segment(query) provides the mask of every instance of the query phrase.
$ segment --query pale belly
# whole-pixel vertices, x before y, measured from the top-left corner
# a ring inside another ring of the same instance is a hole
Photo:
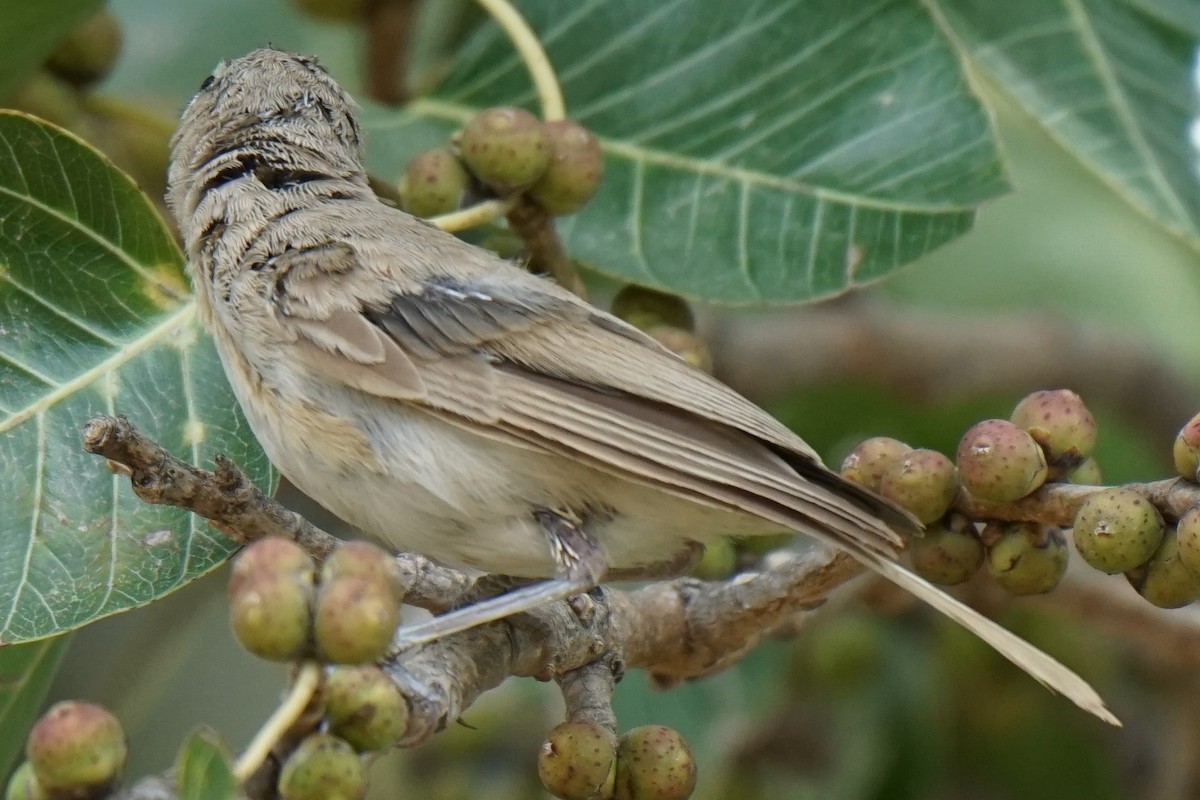
[[[720,535],[746,535],[774,530],[773,526],[748,516],[692,502],[565,457],[488,438],[399,403],[357,395],[355,426],[369,443],[376,463],[334,463],[324,456],[331,448],[317,444],[322,437],[298,435],[294,420],[267,417],[248,407],[250,424],[273,462],[299,489],[368,536],[399,550],[418,553],[448,565],[523,577],[549,577],[556,573],[549,538],[532,513],[539,508],[596,509],[586,526],[587,534],[605,550],[609,568],[632,569],[674,560],[692,545]]]

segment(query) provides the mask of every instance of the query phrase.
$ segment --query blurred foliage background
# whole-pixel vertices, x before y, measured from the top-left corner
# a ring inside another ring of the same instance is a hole
[[[1111,731],[1050,695],[961,630],[871,584],[848,591],[792,640],[770,642],[725,674],[666,692],[653,691],[640,674],[628,675],[617,691],[617,712],[623,728],[655,722],[679,728],[698,753],[701,798],[822,798],[826,800],[1200,798],[1200,713],[1194,667],[1200,660],[1200,644],[1168,656],[1089,623],[1086,608],[1056,613],[1053,600],[1013,600],[997,610],[1002,620],[1092,680],[1127,726]],[[1168,363],[1186,386],[1200,387],[1200,257],[1194,240],[1168,231],[1075,157],[989,73],[976,70],[972,85],[987,102],[1013,192],[983,206],[973,230],[860,294],[891,307],[929,314],[932,335],[955,337],[957,327],[1030,315],[1099,328]],[[204,722],[236,745],[245,742],[276,702],[283,672],[243,654],[228,630],[220,575],[194,583],[144,610],[99,621],[75,634],[48,697],[81,697],[109,705],[132,735],[131,775],[163,770],[187,731]],[[358,95],[365,36],[358,25],[316,19],[284,0],[208,0],[193,3],[111,0],[124,43],[115,69],[93,93],[111,108],[137,109],[160,147],[181,108],[216,61],[264,45],[314,53]],[[373,766],[373,797],[516,798],[539,796],[534,757],[545,733],[562,715],[555,687],[514,679],[469,710],[462,721],[423,748],[389,755]],[[858,375],[821,386],[781,387],[772,407],[835,465],[855,441],[881,433],[950,453],[965,427],[982,417],[1004,416],[1031,386],[1011,385],[970,397],[910,397]],[[1183,418],[1148,424],[1136,414],[1141,386],[1129,384],[1121,397],[1085,397],[1101,422],[1098,459],[1110,484],[1169,475],[1171,441],[1146,437],[1145,430],[1182,425]],[[480,19],[470,2],[427,2],[412,57],[418,79],[439,74],[445,49]],[[117,157],[129,137],[92,117],[78,131],[135,170],[138,156]],[[941,369],[985,371],[1006,345],[1001,340],[966,364],[941,364]],[[0,20],[17,18],[24,0],[0,1]],[[724,320],[732,311],[705,308],[706,316]],[[805,341],[796,341],[794,359],[805,360]],[[1113,591],[1131,591],[1118,575]],[[1146,396],[1146,413],[1161,407]]]

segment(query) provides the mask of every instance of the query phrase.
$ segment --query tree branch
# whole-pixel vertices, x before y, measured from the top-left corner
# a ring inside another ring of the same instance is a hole
[[[366,90],[372,98],[390,105],[401,105],[409,100],[408,73],[408,62],[418,5],[417,0],[370,0],[365,8],[366,40]]]
[[[512,675],[554,677],[586,667],[605,654],[618,654],[626,666],[648,670],[663,685],[711,673],[736,661],[766,633],[795,613],[819,604],[828,593],[860,570],[851,559],[815,548],[803,554],[782,555],[760,572],[742,574],[726,582],[707,583],[687,578],[657,583],[632,591],[608,590],[603,631],[585,629],[568,603],[563,602],[401,652],[387,667],[413,704],[413,715],[403,742],[416,744],[458,717],[479,695]],[[175,505],[205,517],[242,544],[267,535],[281,535],[297,541],[317,557],[325,557],[338,540],[263,494],[229,460],[220,458],[212,474],[173,457],[124,418],[103,416],[89,420],[84,429],[84,449],[121,464],[138,496],[148,503]],[[438,612],[474,595],[474,582],[457,571],[441,567],[420,556],[401,554],[397,559],[409,580],[409,602]]]
[[[102,456],[120,466],[119,471],[129,475],[134,493],[146,503],[179,507],[208,519],[214,527],[236,542],[243,545],[266,536],[281,536],[297,542],[318,561],[323,560],[338,544],[340,540],[263,494],[236,465],[223,456],[216,456],[215,472],[209,472],[176,458],[143,434],[125,417],[97,416],[87,422],[83,430],[83,447],[87,452]],[[436,612],[443,611],[459,602],[473,585],[472,579],[457,571],[442,567],[420,556],[404,554],[397,557],[408,593],[407,602]]]
[[[1072,526],[1079,508],[1090,496],[1113,487],[1054,483],[1048,483],[1029,495],[1011,503],[1002,505],[987,504],[972,498],[964,492],[960,492],[954,503],[954,509],[974,520],[1035,521],[1066,527]],[[1180,478],[1144,483],[1123,484],[1123,488],[1134,490],[1146,496],[1168,520],[1175,521],[1193,506],[1200,505],[1200,485]]]
[[[581,297],[586,297],[586,289],[561,241],[556,229],[553,215],[543,209],[533,201],[522,195],[518,197],[506,215],[510,228],[523,242],[529,261],[530,271],[546,273],[562,286]]]
[[[851,557],[814,546],[801,551],[781,550],[768,555],[760,569],[714,583],[685,578],[653,583],[630,591],[607,589],[597,624],[584,625],[568,601],[558,603],[402,651],[382,664],[410,702],[410,721],[399,745],[416,746],[458,718],[482,693],[517,675],[559,680],[571,715],[588,717],[611,727],[611,687],[623,667],[646,670],[661,688],[710,674],[732,665],[771,631],[793,629],[805,613],[822,604],[832,591],[863,570]],[[203,516],[242,543],[267,535],[282,535],[302,543],[308,551],[322,558],[336,546],[336,539],[263,494],[228,459],[218,458],[216,471],[210,473],[174,458],[122,417],[96,417],[84,429],[85,448],[118,464],[145,502],[175,505]],[[438,613],[475,596],[488,581],[477,581],[416,555],[402,554],[396,557],[410,583],[410,601]],[[962,496],[957,507],[977,518],[1036,519],[1068,524],[1082,499],[1101,488],[1051,484],[1015,504],[985,508]],[[1162,633],[1174,617],[1112,598],[1108,588],[1068,591],[1064,608],[1095,609],[1102,600],[1119,609],[1130,627],[1157,630],[1198,659],[1192,639],[1200,623],[1190,617],[1178,620],[1179,632]],[[1200,486],[1174,479],[1136,486],[1170,515],[1176,515],[1200,499]],[[129,790],[129,800],[160,796],[161,782],[148,781],[145,795]]]

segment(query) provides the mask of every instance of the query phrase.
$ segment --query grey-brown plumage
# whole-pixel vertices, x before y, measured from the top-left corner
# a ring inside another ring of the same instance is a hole
[[[219,66],[187,109],[173,143],[168,200],[183,234],[200,310],[251,425],[271,459],[294,484],[373,538],[444,562],[501,574],[555,579],[429,629],[441,634],[588,588],[611,569],[632,570],[670,562],[709,537],[797,530],[844,550],[974,631],[1033,676],[1105,720],[1116,722],[1087,684],[1049,657],[895,564],[894,555],[915,525],[905,513],[827,470],[803,440],[726,386],[691,367],[635,329],[567,291],[378,201],[367,185],[354,103],[313,59],[267,49]]]

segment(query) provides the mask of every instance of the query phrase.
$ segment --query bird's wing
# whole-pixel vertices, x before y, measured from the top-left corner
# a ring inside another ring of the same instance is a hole
[[[604,469],[702,502],[745,511],[829,541],[971,630],[1036,679],[1108,722],[1119,724],[1087,682],[1039,650],[895,563],[890,557],[899,539],[891,528],[910,528],[911,519],[874,495],[824,469],[811,449],[778,422],[724,385],[683,362],[638,331],[561,290],[497,259],[465,278],[431,277],[406,283],[378,268],[357,268],[354,249],[334,244],[317,253],[291,253],[292,265],[281,265],[276,300],[282,321],[294,335],[292,355],[320,374],[371,394],[412,404],[488,436],[585,460]],[[479,261],[478,251],[463,249],[464,256]],[[338,282],[338,292],[326,291],[329,280]]]
[[[689,365],[634,328],[546,282],[496,259],[496,272],[463,280],[433,279],[404,292],[395,282],[365,281],[365,292],[325,292],[319,284],[351,271],[330,268],[330,257],[354,258],[352,251],[326,248],[309,256],[320,259],[322,270],[306,269],[303,254],[294,254],[277,297],[278,307],[296,336],[295,352],[310,368],[360,390],[414,404],[473,430],[588,461],[599,468],[703,502],[748,513],[838,544],[850,541],[871,552],[892,558],[903,540],[893,528],[912,530],[911,519],[868,492],[829,473],[803,441],[740,395]],[[328,308],[328,298],[358,294],[354,304]]]

